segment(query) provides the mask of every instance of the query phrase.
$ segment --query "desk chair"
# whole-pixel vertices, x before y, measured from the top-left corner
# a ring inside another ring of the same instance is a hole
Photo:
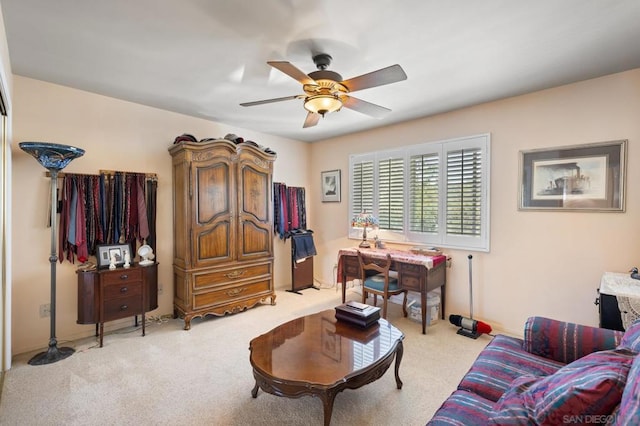
[[[388,298],[393,295],[404,293],[403,306],[403,311],[404,317],[407,317],[407,290],[400,288],[398,284],[398,279],[394,277],[390,277],[391,257],[388,253],[385,261],[378,261],[377,263],[373,260],[367,262],[359,250],[357,253],[361,271],[361,277],[363,285],[362,292],[362,303],[365,303],[369,293],[374,294],[374,306],[377,306],[377,295],[383,296],[383,304],[382,317],[386,319]]]

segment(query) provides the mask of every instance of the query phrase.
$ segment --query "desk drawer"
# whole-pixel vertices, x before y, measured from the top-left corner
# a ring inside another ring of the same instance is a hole
[[[342,256],[343,261],[342,268],[344,274],[348,277],[358,278],[361,276],[361,272],[359,262],[357,256]],[[338,279],[342,279],[339,276]]]
[[[131,296],[109,300],[105,300],[103,304],[104,310],[104,321],[108,321],[133,316],[142,313],[142,298],[140,294]]]
[[[402,274],[401,282],[402,288],[407,290],[412,291],[420,292],[420,278],[409,275]]]

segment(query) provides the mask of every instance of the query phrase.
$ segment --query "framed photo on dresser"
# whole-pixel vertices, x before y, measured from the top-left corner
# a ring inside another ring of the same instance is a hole
[[[128,253],[131,259],[133,258],[131,251],[131,248],[129,244],[119,244],[115,245],[98,245],[96,248],[96,253],[98,268],[108,268],[110,265],[112,255],[115,259],[115,263],[116,267],[123,266],[125,263],[125,253]]]

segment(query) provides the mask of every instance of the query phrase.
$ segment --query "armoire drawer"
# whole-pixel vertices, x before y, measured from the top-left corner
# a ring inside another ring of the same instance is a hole
[[[215,270],[200,274],[198,273],[194,274],[194,279],[193,284],[195,290],[201,289],[242,280],[247,280],[262,276],[271,275],[271,263],[237,267],[227,269]]]
[[[257,295],[261,293],[271,293],[271,278],[253,282],[240,284],[235,286],[227,287],[218,290],[210,291],[200,294],[194,294],[193,307],[197,309],[218,304],[227,303],[236,299],[240,299]]]

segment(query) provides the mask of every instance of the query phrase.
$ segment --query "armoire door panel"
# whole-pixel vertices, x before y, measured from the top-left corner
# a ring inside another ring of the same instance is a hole
[[[241,207],[241,214],[249,214],[253,216],[258,220],[264,222],[269,222],[270,194],[270,180],[269,175],[265,172],[260,171],[246,165],[243,165],[241,172],[242,196]]]
[[[268,255],[271,253],[271,244],[272,238],[271,233],[271,229],[259,226],[250,221],[244,221],[241,227],[242,235],[241,239],[242,243],[242,251],[241,256]]]
[[[207,167],[197,166],[196,179],[197,196],[196,205],[196,219],[198,224],[208,224],[216,218],[222,215],[228,216],[231,214],[230,203],[231,198],[230,193],[230,171],[229,164],[223,163],[216,163]]]
[[[214,260],[217,261],[223,261],[230,260],[233,252],[230,245],[233,240],[231,229],[231,223],[228,221],[219,222],[205,231],[199,232],[196,236],[196,262],[200,263]]]

